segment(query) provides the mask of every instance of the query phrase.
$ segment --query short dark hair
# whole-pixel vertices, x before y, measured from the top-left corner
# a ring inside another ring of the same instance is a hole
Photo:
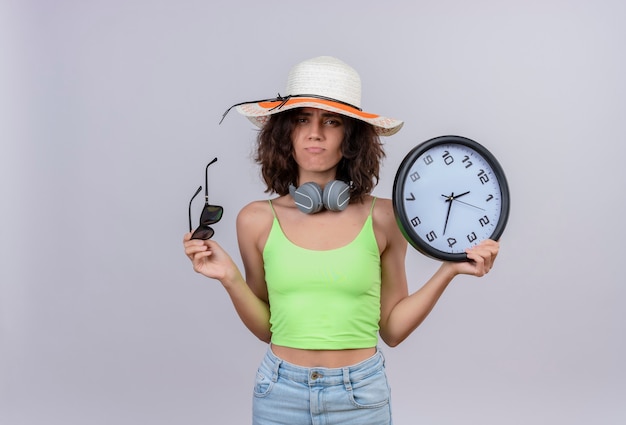
[[[351,183],[350,202],[361,201],[365,195],[370,194],[379,181],[380,164],[385,155],[380,139],[373,126],[363,121],[342,115],[344,126],[344,137],[341,148],[343,157],[338,165],[336,179]],[[267,187],[266,193],[273,192],[282,196],[289,193],[289,186],[303,183],[298,181],[298,167],[293,156],[293,147],[291,137],[299,110],[297,108],[272,115],[260,131],[257,138],[257,148],[254,160],[261,165],[261,173]]]

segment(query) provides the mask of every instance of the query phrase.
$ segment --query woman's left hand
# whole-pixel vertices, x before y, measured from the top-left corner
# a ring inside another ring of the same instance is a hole
[[[492,240],[485,240],[475,247],[469,248],[466,251],[467,257],[469,261],[464,262],[450,263],[450,266],[454,268],[457,274],[465,274],[480,277],[488,273],[492,268],[499,251],[499,242]]]

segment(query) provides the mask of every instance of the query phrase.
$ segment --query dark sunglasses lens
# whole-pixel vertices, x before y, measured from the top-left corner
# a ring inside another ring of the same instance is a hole
[[[223,213],[223,209],[221,206],[211,205],[205,205],[201,214],[200,221],[201,225],[207,225],[214,224],[221,220]]]
[[[191,239],[196,239],[205,240],[209,239],[214,235],[214,231],[211,227],[205,226],[201,226],[193,232]]]

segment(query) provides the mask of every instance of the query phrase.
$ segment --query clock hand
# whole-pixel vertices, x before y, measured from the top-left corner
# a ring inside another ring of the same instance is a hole
[[[454,200],[455,200],[470,193],[470,191],[467,191],[463,193],[458,195],[453,196]]]
[[[455,196],[453,192],[450,196],[444,195],[440,195],[446,198],[446,202],[448,202],[452,203],[452,201],[455,201],[466,205],[475,208],[485,211],[485,209],[479,207],[463,201],[459,201],[458,198],[468,194],[471,192],[469,191],[456,195]],[[444,233],[445,235],[445,230]]]
[[[484,211],[486,210],[482,208],[475,205],[470,204],[466,202],[460,201],[459,201],[455,198],[456,201],[463,204],[480,210]]]
[[[470,191],[465,192],[455,196],[453,191],[449,196],[445,195],[440,195],[446,198],[445,202],[449,203],[445,222],[443,231],[443,235],[445,235],[453,202],[454,201],[459,202],[466,205],[485,211],[484,209],[474,205],[458,200],[457,199],[470,193]]]
[[[444,195],[442,194],[441,196],[446,198],[446,202],[449,201],[457,200],[457,199],[470,193],[470,191],[467,191],[458,195],[454,195],[453,191],[451,195]]]
[[[447,213],[443,231],[443,235],[445,235],[450,214],[452,205],[452,201],[454,200],[454,193],[452,192],[453,193],[449,196],[441,195],[447,198],[445,202],[447,202],[449,203]]]

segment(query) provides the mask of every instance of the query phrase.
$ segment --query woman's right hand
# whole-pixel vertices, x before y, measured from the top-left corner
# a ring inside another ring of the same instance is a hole
[[[195,271],[207,277],[219,280],[223,283],[233,280],[239,272],[236,265],[226,251],[216,242],[212,240],[205,240],[191,239],[191,232],[184,234],[183,242],[185,253],[192,263]]]

